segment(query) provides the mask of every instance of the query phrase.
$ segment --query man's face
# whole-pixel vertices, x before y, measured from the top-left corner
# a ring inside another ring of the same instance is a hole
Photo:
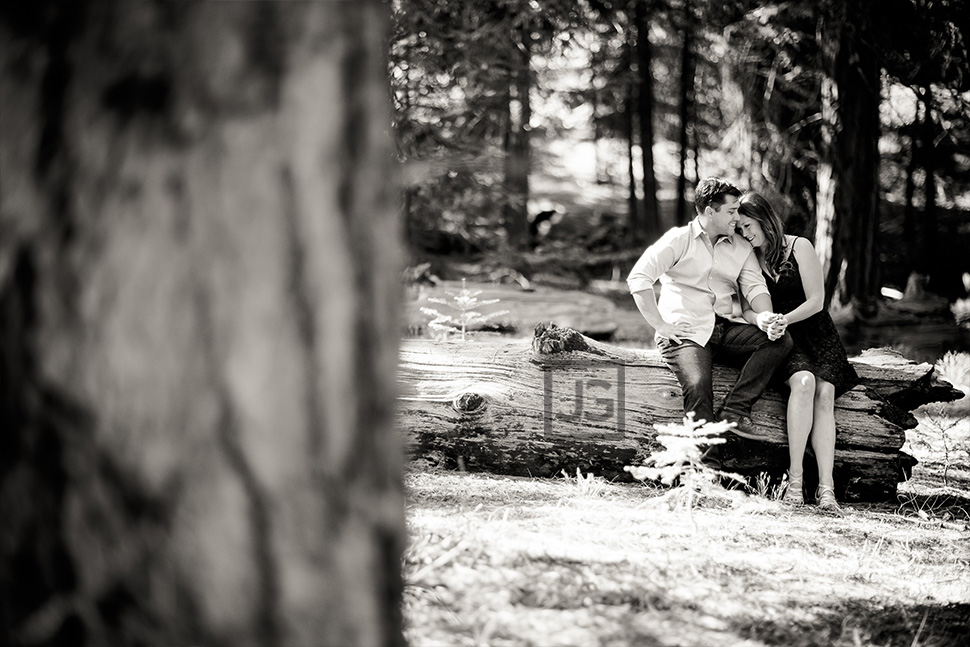
[[[714,207],[707,207],[710,226],[707,234],[713,238],[720,236],[728,236],[734,234],[738,221],[739,198],[732,196],[727,196],[725,202],[715,209]]]

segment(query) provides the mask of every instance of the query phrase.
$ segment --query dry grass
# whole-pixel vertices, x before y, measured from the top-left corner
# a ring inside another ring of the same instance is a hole
[[[417,469],[408,473],[410,547],[405,558],[407,635],[412,647],[456,646],[751,645],[873,645],[937,647],[970,643],[970,460],[952,452],[944,461],[938,411],[920,411],[921,426],[910,433],[911,450],[920,460],[912,480],[901,485],[898,503],[849,506],[844,517],[819,513],[814,506],[791,506],[760,496],[736,496],[729,504],[697,505],[691,513],[660,504],[662,489],[644,485],[609,483],[589,475],[564,475],[556,479],[530,479]],[[943,411],[959,422],[948,428],[949,445],[965,446],[970,432],[961,400]],[[947,461],[947,483],[940,477]]]

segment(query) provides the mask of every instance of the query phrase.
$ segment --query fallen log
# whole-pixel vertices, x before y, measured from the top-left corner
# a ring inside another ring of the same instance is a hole
[[[623,466],[640,464],[658,448],[655,425],[683,421],[682,398],[678,383],[655,350],[633,350],[600,343],[569,328],[540,323],[532,340],[492,343],[416,340],[404,341],[399,357],[399,426],[404,432],[410,458],[430,458],[474,470],[517,475],[552,476],[563,470],[572,475],[578,469],[611,479],[629,480]],[[885,500],[894,497],[898,483],[907,478],[916,460],[900,450],[905,441],[905,430],[917,426],[911,410],[927,402],[955,400],[963,394],[935,377],[932,366],[910,362],[890,349],[875,349],[852,359],[863,382],[836,400],[836,486],[843,500]],[[761,442],[730,436],[720,451],[724,468],[747,475],[780,475],[787,468],[786,394],[771,388],[753,409],[753,420],[764,436]],[[720,401],[737,377],[736,369],[716,365],[714,378],[715,402]]]

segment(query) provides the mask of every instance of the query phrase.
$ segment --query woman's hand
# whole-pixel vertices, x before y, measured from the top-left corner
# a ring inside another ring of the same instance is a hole
[[[783,336],[789,324],[789,322],[786,316],[781,314],[776,314],[767,331],[766,331],[770,340],[775,341]]]

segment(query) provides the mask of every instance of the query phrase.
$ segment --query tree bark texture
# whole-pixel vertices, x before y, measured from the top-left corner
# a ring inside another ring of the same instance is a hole
[[[532,341],[487,344],[406,341],[400,355],[401,400],[398,415],[410,456],[464,464],[465,468],[520,475],[549,476],[579,469],[609,478],[629,478],[622,468],[642,463],[659,446],[655,425],[683,421],[682,397],[678,383],[657,352],[630,350],[597,342],[568,329],[540,323]],[[915,461],[901,451],[906,429],[917,425],[909,410],[926,402],[953,399],[963,394],[935,380],[931,366],[915,364],[888,350],[868,352],[852,360],[864,383],[837,399],[836,485],[842,497],[852,500],[878,500],[891,498]],[[763,442],[743,440],[730,435],[720,455],[726,469],[750,475],[765,472],[779,476],[788,466],[785,418],[787,395],[772,389],[755,405],[752,419],[764,435]],[[715,366],[715,401],[722,399],[738,375],[733,368]]]
[[[505,225],[509,243],[513,249],[523,250],[528,246],[528,223],[529,174],[531,166],[530,124],[532,112],[530,95],[532,87],[531,60],[532,29],[531,21],[526,20],[513,28],[513,46],[510,61],[507,120],[503,147],[504,151]]]
[[[0,257],[0,516],[0,643],[11,645],[402,645],[400,562],[404,535],[400,445],[393,432],[397,351],[400,255],[385,65],[386,3],[158,3],[120,1],[16,3],[0,11],[3,128]]]
[[[818,188],[816,245],[825,271],[826,303],[852,304],[861,314],[868,314],[874,308],[879,289],[877,239],[879,191],[878,171],[879,167],[878,141],[879,137],[880,70],[876,55],[863,37],[871,3],[856,4],[836,2],[824,3],[818,36],[823,74],[821,87],[822,145],[818,174]]]

